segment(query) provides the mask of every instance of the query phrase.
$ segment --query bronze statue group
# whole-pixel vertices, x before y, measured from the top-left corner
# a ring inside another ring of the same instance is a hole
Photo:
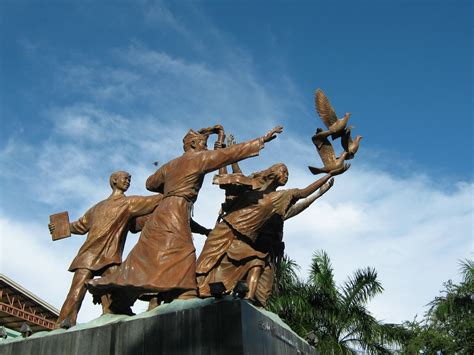
[[[96,204],[75,222],[69,223],[72,234],[89,234],[69,269],[74,274],[71,286],[58,318],[58,326],[66,328],[76,324],[77,315],[87,290],[92,293],[94,301],[102,304],[103,313],[133,314],[130,308],[137,299],[149,301],[149,310],[173,299],[201,298],[231,293],[238,284],[243,297],[259,306],[265,306],[272,292],[277,264],[283,255],[283,221],[297,215],[332,187],[334,181],[333,177],[346,171],[349,167],[345,160],[352,158],[357,150],[361,136],[352,141],[350,137],[351,127],[347,127],[348,113],[342,120],[338,119],[324,94],[319,89],[316,93],[316,108],[328,130],[318,129],[312,140],[324,164],[323,168],[309,168],[314,174],[327,173],[322,177],[303,189],[278,189],[288,182],[288,168],[280,163],[247,176],[241,172],[237,162],[258,155],[263,146],[282,132],[282,127],[275,127],[262,137],[236,144],[231,137],[225,142],[224,128],[218,125],[196,131],[190,130],[183,139],[183,154],[161,166],[146,180],[146,188],[157,194],[150,196],[125,196],[132,177],[127,172],[119,171],[112,174],[110,178],[112,193],[108,198]],[[191,212],[206,174],[218,171],[213,181],[226,191],[226,196],[214,228],[210,231],[191,219]],[[129,231],[141,233],[137,243],[122,262],[122,255],[126,236]],[[197,259],[192,237],[192,232],[208,235],[203,248]],[[335,139],[340,137],[344,151],[337,159],[329,137]],[[214,133],[218,136],[212,151],[207,149],[208,137]],[[50,231],[54,231],[55,225],[49,224]],[[231,167],[232,173],[227,172],[227,167]]]

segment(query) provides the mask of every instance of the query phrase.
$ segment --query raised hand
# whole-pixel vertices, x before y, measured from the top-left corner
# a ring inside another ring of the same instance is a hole
[[[282,133],[283,129],[283,127],[281,126],[277,126],[271,130],[264,136],[263,137],[264,142],[268,142],[276,138],[277,134],[278,134]]]
[[[334,178],[331,178],[328,182],[323,185],[319,190],[319,194],[320,196],[324,194],[333,186],[334,182]]]
[[[222,125],[216,124],[218,125],[211,126],[213,127],[202,128],[198,130],[198,133],[203,134],[210,134],[214,133],[217,134],[225,129],[224,128]]]
[[[228,134],[227,139],[227,146],[231,146],[235,144],[236,142],[235,143],[235,138],[233,134]]]

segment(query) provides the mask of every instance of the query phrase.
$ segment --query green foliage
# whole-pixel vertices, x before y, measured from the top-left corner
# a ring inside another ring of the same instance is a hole
[[[277,279],[276,288],[269,304],[269,309],[276,313],[300,335],[305,338],[323,354],[353,354],[355,349],[363,349],[370,353],[377,354],[389,353],[389,347],[398,344],[401,349],[398,353],[411,354],[418,354],[420,350],[427,354],[436,354],[440,351],[444,354],[474,354],[474,261],[466,259],[460,262],[460,269],[463,279],[459,285],[450,281],[446,282],[442,291],[429,305],[429,309],[422,321],[406,322],[402,325],[381,324],[367,310],[366,305],[372,298],[384,291],[377,277],[377,272],[371,268],[357,270],[340,287],[335,284],[333,270],[329,257],[323,250],[313,255],[308,282],[302,282],[296,275],[297,265],[285,255],[277,270]]]
[[[404,342],[403,351],[409,354],[422,350],[430,354],[440,351],[444,354],[474,354],[474,263],[470,260],[465,260],[461,262],[461,271],[463,279],[459,285],[455,284],[450,280],[444,284],[444,290],[441,291],[441,295],[435,298],[429,305],[430,307],[423,321],[406,322],[404,325],[407,330],[412,333],[410,338]]]
[[[375,270],[371,268],[358,270],[339,287],[335,284],[333,270],[328,256],[323,250],[315,253],[312,260],[308,282],[303,282],[296,277],[296,264],[285,256],[277,269],[277,287],[269,303],[269,309],[276,313],[286,322],[301,336],[305,338],[323,354],[355,354],[354,348],[362,349],[374,354],[380,354],[389,353],[387,345],[400,341],[406,334],[392,326],[383,325],[372,316],[366,307],[367,302],[383,291]]]

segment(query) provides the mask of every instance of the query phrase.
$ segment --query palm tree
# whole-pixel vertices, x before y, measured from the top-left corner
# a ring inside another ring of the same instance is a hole
[[[460,270],[460,271],[463,277],[463,282],[469,284],[473,284],[474,282],[474,261],[469,259],[459,260]]]
[[[267,309],[279,315],[295,332],[304,337],[310,332],[312,328],[308,326],[306,318],[308,310],[311,306],[309,300],[306,296],[306,291],[304,283],[299,280],[295,272],[300,268],[296,263],[285,255],[279,262],[276,272],[275,278],[277,281],[274,285],[273,293],[267,305]]]
[[[430,308],[426,315],[427,327],[443,335],[447,340],[444,350],[450,352],[458,352],[462,354],[474,353],[474,334],[472,330],[474,322],[474,263],[471,259],[460,260],[460,271],[462,275],[462,280],[458,285],[450,280],[444,283],[445,289],[442,294],[429,303]]]
[[[301,336],[305,338],[324,354],[354,354],[356,349],[361,349],[378,354],[389,353],[387,346],[397,340],[396,332],[392,326],[382,324],[373,317],[366,307],[367,302],[375,296],[383,291],[381,284],[377,278],[377,272],[372,268],[359,269],[340,286],[336,285],[330,259],[324,251],[318,251],[313,254],[309,278],[305,284],[296,277],[294,262],[285,257],[277,273],[278,287],[271,300],[269,308],[283,319]]]
[[[462,277],[461,283],[457,284],[450,280],[442,284],[444,288],[434,300],[428,304],[429,308],[424,317],[421,321],[406,322],[403,324],[407,332],[411,333],[402,343],[402,351],[407,354],[418,353],[421,349],[427,353],[436,353],[440,351],[444,354],[474,354],[474,334],[473,330],[474,318],[474,260],[466,259],[460,261],[460,270]]]

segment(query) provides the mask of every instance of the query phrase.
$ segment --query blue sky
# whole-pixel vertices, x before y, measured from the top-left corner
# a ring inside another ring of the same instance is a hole
[[[164,162],[181,154],[181,140],[187,129],[204,127],[219,122],[240,141],[259,136],[278,123],[286,127],[283,135],[267,146],[260,156],[242,164],[247,173],[281,160],[290,167],[289,187],[303,187],[313,179],[305,166],[319,163],[309,137],[321,123],[314,113],[313,94],[317,86],[325,90],[339,115],[350,111],[355,133],[364,135],[361,150],[347,174],[337,178],[334,188],[315,206],[286,224],[287,251],[302,267],[303,277],[313,250],[324,248],[332,258],[339,281],[358,267],[375,266],[387,291],[370,306],[375,315],[390,322],[413,318],[434,297],[448,278],[458,278],[457,259],[472,257],[473,211],[472,194],[473,166],[473,6],[471,1],[417,1],[337,1],[330,4],[320,1],[141,1],[137,2],[5,1],[0,2],[0,106],[1,127],[0,154],[2,271],[60,308],[71,276],[65,270],[83,241],[82,236],[52,243],[46,229],[49,214],[67,209],[73,219],[108,194],[108,177],[113,170],[129,170],[133,176],[130,194],[147,194],[143,182],[153,171],[152,161]],[[203,224],[212,225],[223,196],[208,178],[194,209]],[[23,253],[25,244],[32,258],[44,259],[45,267],[41,272],[13,260],[11,256]],[[46,289],[38,280],[51,274],[63,282]],[[90,320],[99,310],[85,302],[82,321]],[[195,239],[198,250],[203,241],[198,235]],[[129,246],[137,239],[130,235]]]

